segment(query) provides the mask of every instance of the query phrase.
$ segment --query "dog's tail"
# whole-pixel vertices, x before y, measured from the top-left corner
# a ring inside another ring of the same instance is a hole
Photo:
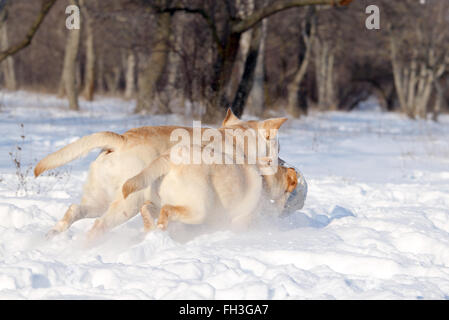
[[[57,151],[47,156],[36,165],[34,172],[35,177],[37,177],[45,171],[58,167],[78,158],[84,156],[93,149],[100,148],[108,149],[114,151],[122,146],[125,142],[125,136],[111,132],[100,132],[87,136],[83,137]]]
[[[165,175],[169,172],[170,168],[170,161],[169,156],[161,156],[155,160],[138,174],[125,182],[122,188],[122,192],[125,199],[132,193],[136,192],[145,188],[150,185],[161,176]]]

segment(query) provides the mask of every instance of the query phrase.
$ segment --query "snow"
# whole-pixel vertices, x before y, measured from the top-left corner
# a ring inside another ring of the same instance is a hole
[[[94,220],[85,220],[75,223],[69,231],[48,242],[43,236],[63,214],[69,205],[79,201],[89,165],[97,152],[34,180],[30,169],[40,158],[82,136],[98,131],[109,130],[121,133],[132,127],[165,124],[191,124],[191,120],[177,115],[146,117],[131,114],[135,103],[101,96],[96,102],[81,101],[82,112],[66,111],[67,103],[53,96],[34,93],[1,91],[0,97],[0,299],[343,299],[449,299],[449,116],[442,116],[439,124],[424,120],[412,121],[398,114],[384,113],[375,108],[365,108],[349,113],[314,113],[299,120],[288,121],[280,132],[281,157],[302,171],[308,182],[308,197],[304,208],[287,216],[257,223],[250,231],[237,233],[229,231],[212,232],[197,226],[173,225],[168,232],[156,231],[145,236],[140,216],[113,230],[100,245],[89,249],[83,247],[84,235]],[[18,174],[12,158],[21,159]]]

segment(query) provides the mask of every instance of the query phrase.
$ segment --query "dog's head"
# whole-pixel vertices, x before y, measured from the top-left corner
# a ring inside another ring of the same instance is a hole
[[[291,186],[288,196],[285,200],[283,204],[283,213],[286,214],[294,212],[303,208],[304,206],[307,195],[308,187],[307,183],[304,177],[300,171],[293,167],[288,169],[295,171],[295,176],[287,174],[287,180],[292,179],[296,181],[290,184],[287,181],[287,185]]]
[[[287,119],[288,118],[274,118],[258,121],[254,120],[244,121],[240,120],[229,108],[222,124],[222,128],[225,132],[233,135],[234,145],[240,143],[241,149],[248,159],[256,159],[259,166],[263,171],[263,175],[273,175],[277,170],[279,147],[277,136],[278,130]]]
[[[248,128],[260,133],[264,139],[269,140],[275,139],[277,135],[277,131],[288,118],[273,118],[260,121],[252,120],[244,121],[240,119],[234,114],[230,108],[229,108],[225,117],[222,123],[222,128],[229,128],[240,129],[244,130]]]
[[[276,173],[272,175],[264,175],[264,188],[267,196],[270,200],[279,210],[283,209],[286,202],[292,192],[296,189],[298,182],[298,176],[296,171],[294,168],[283,165],[278,165]]]
[[[285,191],[289,193],[292,193],[295,189],[298,183],[298,176],[296,170],[293,168],[286,168],[285,177]],[[283,169],[281,169],[283,172],[285,168],[284,167],[280,167]]]

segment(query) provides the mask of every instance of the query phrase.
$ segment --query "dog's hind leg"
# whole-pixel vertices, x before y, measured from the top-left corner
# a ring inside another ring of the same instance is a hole
[[[85,218],[90,218],[100,216],[102,212],[101,209],[83,204],[71,204],[67,210],[63,218],[57,222],[53,228],[46,234],[46,238],[50,239],[60,233],[65,231],[76,221]]]
[[[163,230],[166,230],[169,220],[177,220],[186,223],[194,224],[198,223],[192,215],[191,211],[186,207],[182,206],[164,205],[161,209],[157,223],[157,227]]]

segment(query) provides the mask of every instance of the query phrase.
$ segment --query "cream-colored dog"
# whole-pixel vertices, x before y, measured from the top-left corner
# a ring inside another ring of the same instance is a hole
[[[161,208],[157,224],[159,228],[165,229],[170,219],[189,224],[198,224],[202,223],[239,228],[246,227],[252,219],[262,203],[268,199],[276,203],[278,207],[282,208],[291,192],[296,188],[298,181],[297,172],[292,168],[280,166],[274,175],[262,175],[260,165],[242,164],[198,164],[176,164],[171,161],[170,156],[166,154],[153,161],[148,167],[139,174],[127,181],[123,186],[123,194],[125,199],[137,191],[149,188],[154,191],[149,191],[150,196],[141,209],[145,230],[150,231],[154,227],[150,208]],[[100,233],[109,228],[109,220],[103,220],[96,231]]]
[[[84,186],[81,204],[71,204],[64,216],[50,231],[46,236],[51,237],[68,229],[75,221],[85,218],[99,218],[91,229],[92,235],[96,233],[97,226],[101,225],[102,220],[108,220],[108,226],[111,228],[125,222],[136,214],[145,202],[146,195],[142,192],[137,192],[124,200],[122,193],[122,185],[130,178],[138,174],[154,160],[172,147],[176,142],[170,140],[171,132],[180,127],[192,133],[193,128],[172,126],[160,126],[156,127],[144,127],[132,129],[121,135],[111,132],[101,132],[86,136],[47,156],[38,163],[34,171],[36,177],[48,170],[58,167],[84,155],[94,149],[99,148],[103,150],[97,158],[90,166],[88,178]],[[270,119],[263,121],[241,121],[229,110],[223,122],[222,126],[227,128],[231,127],[245,129],[251,128],[278,129],[286,119]],[[265,136],[268,140],[273,137]]]

